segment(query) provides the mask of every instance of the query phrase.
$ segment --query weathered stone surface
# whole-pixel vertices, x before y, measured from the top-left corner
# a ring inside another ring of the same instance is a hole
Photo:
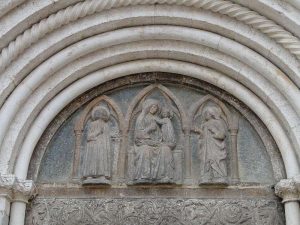
[[[0,174],[0,185],[1,197],[5,197],[6,198],[10,201],[19,201],[26,202],[36,194],[36,187],[33,181],[32,180],[28,180],[18,179],[15,175],[11,174]]]
[[[135,75],[104,84],[83,95],[66,108],[54,121],[42,139],[35,152],[35,158],[32,162],[31,173],[38,183],[41,196],[32,202],[32,206],[27,215],[27,224],[37,225],[42,224],[56,225],[61,224],[179,224],[268,224],[283,224],[281,205],[271,192],[270,186],[284,176],[275,143],[258,118],[246,107],[227,93],[197,80],[173,74],[155,73],[148,73]]]
[[[212,189],[219,201],[226,201],[227,195],[219,195],[230,190],[236,192],[237,200],[245,201],[250,196],[237,194],[241,189],[270,191],[273,199],[273,184],[279,182],[274,191],[283,198],[287,225],[298,225],[300,220],[299,196],[300,122],[300,60],[300,4],[298,0],[187,0],[183,1],[163,0],[4,0],[0,7],[0,120],[0,174],[15,174],[15,179],[0,182],[0,224],[24,225],[26,203],[34,191],[33,179],[43,189],[51,187],[54,195],[67,191],[66,199],[77,198],[75,187],[81,191],[83,198],[90,197],[91,189],[103,191],[97,198],[107,197],[102,189],[108,189],[116,194],[110,198],[124,197],[119,189],[123,188],[136,195],[135,188],[181,189],[182,193],[172,197],[199,199],[203,197],[204,189]],[[112,101],[115,90],[122,101],[116,101],[120,114],[116,113],[114,105],[106,105],[110,119],[96,118],[89,112],[81,130],[74,129],[75,123],[91,102],[107,95]],[[103,90],[106,82],[132,74],[159,71],[179,74],[195,78],[191,83],[175,80],[170,75],[165,83],[146,74],[140,89],[134,80],[120,84],[117,80],[114,88]],[[150,99],[156,99],[163,108],[167,106],[170,112],[166,118],[156,109],[149,120],[142,113],[141,106]],[[142,89],[156,85],[158,95],[146,95],[136,101],[128,115],[127,107]],[[221,91],[194,85],[195,79],[202,80],[221,89]],[[178,102],[159,89],[159,84],[171,91],[184,107],[181,112]],[[212,103],[223,112],[205,115],[205,109]],[[262,224],[273,224],[282,223],[276,217]],[[211,224],[234,223],[225,221],[210,221]],[[200,195],[190,196],[191,189],[199,191]],[[163,220],[160,224],[178,222],[171,220]],[[33,170],[28,174],[28,168],[31,161]],[[43,135],[41,145],[35,146]],[[266,195],[260,195],[261,199],[267,200]],[[111,186],[94,186],[107,183]],[[148,199],[142,194],[139,199]],[[195,111],[189,109],[195,104]],[[250,221],[238,221],[246,224]],[[201,101],[209,98],[208,102]]]
[[[154,74],[144,74],[125,79],[120,79],[112,84],[106,84],[83,96],[79,100],[74,102],[76,108],[68,108],[69,119],[62,124],[64,117],[58,118],[52,125],[61,128],[53,130],[54,134],[46,134],[36,151],[42,163],[35,162],[42,167],[35,167],[36,174],[39,170],[39,180],[44,183],[51,182],[67,182],[69,177],[87,184],[114,184],[118,183],[137,184],[158,184],[162,183],[191,184],[223,184],[236,183],[236,181],[274,184],[275,177],[280,179],[281,168],[274,160],[281,161],[276,155],[275,145],[271,137],[267,135],[263,127],[245,107],[236,103],[236,99],[224,98],[225,94],[211,87],[191,79],[186,79],[178,75],[173,75],[172,79]],[[107,122],[96,122],[98,128],[93,128],[96,132],[101,143],[96,144],[97,141],[88,141],[88,136],[91,131],[92,113],[96,107],[105,107],[109,114]],[[88,178],[86,169],[87,165],[97,170]],[[107,126],[105,135],[98,132]],[[149,111],[151,107],[155,107],[153,114]],[[92,147],[96,151],[89,156]],[[220,100],[212,95],[223,96]],[[145,85],[145,80],[151,83]],[[161,78],[161,83],[156,82]],[[102,165],[107,165],[98,170]],[[186,86],[181,83],[186,82]]]
[[[94,225],[153,225],[171,225],[202,225],[206,224],[217,225],[241,224],[248,225],[284,225],[282,208],[276,201],[255,199],[251,200],[236,200],[228,199],[224,200],[210,199],[184,199],[180,198],[162,199],[144,198],[138,199],[73,199],[39,198],[32,203],[28,213],[26,225],[73,225],[77,224]]]
[[[275,187],[275,194],[284,200],[282,201],[285,202],[291,202],[300,201],[300,175],[287,179],[284,179],[277,183]]]

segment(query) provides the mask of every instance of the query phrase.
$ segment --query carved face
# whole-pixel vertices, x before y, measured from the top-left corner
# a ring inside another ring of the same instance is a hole
[[[220,109],[214,106],[209,106],[211,107],[207,107],[204,112],[204,119],[207,121],[211,119],[219,119],[220,117],[221,112]]]
[[[100,108],[99,111],[99,118],[105,121],[108,121],[109,119],[109,115],[110,117],[108,110],[104,108]]]
[[[213,118],[211,110],[209,110],[209,109],[204,112],[204,117],[206,121],[207,121]]]
[[[158,109],[158,105],[154,104],[150,107],[150,113],[153,114],[157,113]]]
[[[163,108],[162,111],[161,116],[164,118],[172,118],[173,117],[173,113],[170,109],[166,108]]]
[[[154,115],[155,114],[159,112],[160,110],[160,105],[158,100],[154,99],[148,99],[144,101],[143,106],[143,110],[142,110],[145,115],[149,113]]]
[[[106,108],[102,107],[98,107],[94,109],[92,113],[92,120],[95,120],[93,121],[100,119],[105,120],[103,121],[108,121],[110,116],[110,114],[108,110]]]
[[[100,118],[100,114],[98,108],[97,110],[93,110],[92,115],[92,120],[94,121]]]

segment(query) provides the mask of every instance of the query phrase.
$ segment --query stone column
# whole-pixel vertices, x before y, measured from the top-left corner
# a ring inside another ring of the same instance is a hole
[[[79,176],[79,171],[80,159],[82,135],[83,130],[75,130],[76,141],[75,146],[75,150],[73,160],[72,178],[73,180],[77,180],[80,179]]]
[[[286,225],[299,225],[300,223],[300,209],[299,205],[300,199],[300,175],[299,175],[292,178],[286,179],[281,180],[275,187],[275,194],[281,198],[283,199],[284,206],[285,210],[286,221]]]
[[[191,134],[189,129],[187,128],[185,128],[184,131],[184,152],[185,170],[185,175],[184,179],[185,179],[184,183],[187,184],[191,184],[192,182],[192,155],[190,151],[190,134]]]
[[[17,178],[17,181],[14,186],[13,191],[13,202],[11,208],[10,221],[9,225],[24,225],[26,208],[26,204],[28,203],[28,200],[32,198],[36,193],[36,189],[34,184],[33,181],[29,180],[18,180]]]
[[[235,184],[239,183],[239,167],[238,162],[239,162],[237,146],[237,139],[238,129],[232,129],[230,130],[231,140],[232,153],[231,160],[231,167],[232,179],[232,183]]]
[[[15,185],[16,179],[14,175],[0,175],[0,224],[3,225],[8,225],[9,220],[10,208],[10,204],[12,200],[13,196],[13,186]]]
[[[239,160],[237,142],[237,137],[239,129],[239,115],[236,113],[234,113],[230,116],[232,116],[230,119],[230,124],[229,126],[231,141],[231,181],[233,184],[237,184],[240,182],[239,171]]]

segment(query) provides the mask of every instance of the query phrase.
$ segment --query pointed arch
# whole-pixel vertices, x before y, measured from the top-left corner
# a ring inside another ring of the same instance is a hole
[[[124,117],[122,112],[119,107],[115,102],[115,101],[107,96],[103,95],[95,99],[88,104],[82,113],[79,119],[75,125],[75,129],[74,127],[75,132],[77,131],[81,131],[84,129],[84,125],[87,121],[89,118],[91,110],[98,104],[103,101],[107,103],[108,103],[108,105],[112,107],[112,108],[115,112],[116,113],[120,129],[122,132],[124,129]]]
[[[125,119],[126,126],[125,131],[129,130],[130,124],[130,120],[134,111],[134,110],[141,101],[150,94],[156,89],[157,89],[161,92],[163,96],[170,100],[174,102],[179,112],[181,121],[182,127],[183,130],[187,129],[188,123],[188,119],[183,107],[181,103],[177,97],[167,88],[164,86],[160,84],[153,84],[146,87],[133,99],[128,108]]]
[[[225,117],[226,120],[224,120],[226,123],[229,129],[229,130],[236,129],[237,129],[236,125],[233,120],[232,115],[229,110],[225,104],[215,97],[211,95],[206,95],[193,105],[190,107],[189,112],[189,119],[190,117],[189,124],[191,125],[194,119],[195,114],[196,114],[200,107],[204,106],[207,103],[211,101],[212,102],[219,106],[223,113],[224,113]]]

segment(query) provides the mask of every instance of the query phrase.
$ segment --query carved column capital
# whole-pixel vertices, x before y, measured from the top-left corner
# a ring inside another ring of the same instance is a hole
[[[21,201],[27,203],[29,199],[35,196],[36,194],[36,187],[33,181],[31,180],[18,180],[18,181],[14,186],[14,201]]]
[[[7,198],[10,202],[13,198],[13,188],[17,180],[15,176],[10,174],[8,175],[4,174],[0,174],[0,196]]]
[[[6,197],[11,201],[20,201],[25,202],[27,203],[29,199],[33,197],[36,193],[36,188],[33,181],[29,180],[23,180],[19,179],[14,175],[10,174],[8,175],[4,174],[0,174],[0,195]]]
[[[284,200],[283,201],[283,202],[298,201],[300,201],[300,175],[299,175],[292,178],[286,179],[281,180],[275,187],[275,194]]]

